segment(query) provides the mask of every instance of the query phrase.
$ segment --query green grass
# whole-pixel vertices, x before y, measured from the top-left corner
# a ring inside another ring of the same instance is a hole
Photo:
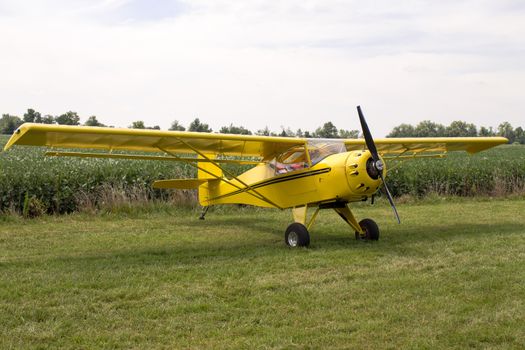
[[[398,205],[403,225],[396,225],[390,208],[382,201],[375,206],[357,205],[356,216],[375,218],[382,230],[379,242],[357,242],[349,228],[332,211],[323,211],[312,232],[312,243],[310,249],[288,249],[283,243],[283,232],[290,219],[290,212],[247,208],[219,208],[209,213],[205,221],[197,221],[195,211],[164,206],[126,214],[45,216],[31,221],[8,215],[0,221],[0,348],[7,348],[291,348],[420,349],[477,348],[520,349],[525,347],[525,227],[524,200],[455,200],[449,201],[429,201]]]

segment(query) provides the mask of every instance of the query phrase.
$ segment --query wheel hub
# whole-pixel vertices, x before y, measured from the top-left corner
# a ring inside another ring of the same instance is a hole
[[[288,242],[289,246],[294,247],[296,247],[298,243],[298,236],[296,232],[293,231],[289,233],[288,238]]]

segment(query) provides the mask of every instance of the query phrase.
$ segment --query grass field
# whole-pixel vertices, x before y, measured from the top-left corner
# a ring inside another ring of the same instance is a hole
[[[426,201],[398,205],[403,223],[396,225],[389,207],[381,201],[377,206],[357,205],[356,216],[375,218],[382,230],[380,242],[356,242],[348,227],[331,211],[323,211],[312,233],[312,246],[308,249],[288,249],[283,243],[283,232],[290,219],[290,212],[248,208],[228,208],[211,211],[205,221],[197,221],[195,211],[164,206],[115,215],[74,214],[25,220],[15,216],[3,217],[0,222],[0,348],[220,348],[281,348],[462,349],[469,348],[524,349],[525,342],[525,201],[518,199],[479,200],[455,199]]]

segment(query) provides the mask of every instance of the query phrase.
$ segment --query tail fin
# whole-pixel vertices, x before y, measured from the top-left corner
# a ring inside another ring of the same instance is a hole
[[[203,184],[199,186],[199,203],[203,206],[208,206],[209,204],[210,193],[217,189],[220,182],[219,179],[223,177],[223,173],[222,169],[210,162],[197,162],[198,168],[199,166],[197,177],[200,180],[208,180]],[[205,154],[210,159],[215,159],[215,154]]]

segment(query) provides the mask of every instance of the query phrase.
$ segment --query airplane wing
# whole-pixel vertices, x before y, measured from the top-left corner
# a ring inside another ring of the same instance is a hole
[[[224,134],[152,130],[56,125],[25,123],[17,129],[4,148],[5,151],[14,145],[46,146],[54,148],[97,149],[109,151],[119,150],[168,153],[172,155],[183,154],[218,154],[226,156],[247,157],[257,157],[268,160],[296,146],[305,146],[310,139],[298,138]],[[436,138],[383,138],[374,140],[379,153],[384,156],[403,156],[418,157],[427,154],[446,153],[452,151],[463,151],[474,153],[508,142],[504,137],[438,137]],[[177,158],[167,157],[124,155],[105,153],[85,153],[73,152],[65,153],[52,151],[47,155],[68,155],[73,156],[165,160],[177,160]],[[367,148],[364,139],[351,139],[341,140],[331,139],[325,141],[332,142],[343,141],[347,150],[358,150]]]
[[[95,149],[110,151],[118,150],[168,153],[173,155],[182,154],[218,154],[226,156],[249,157],[260,157],[264,160],[270,159],[292,147],[304,145],[307,140],[296,138],[243,135],[151,130],[57,125],[26,123],[17,129],[4,148],[4,151],[15,145],[45,146],[54,148]],[[102,157],[140,158],[140,156],[99,153],[84,154],[77,152],[64,153],[60,152],[49,152],[48,155],[64,155]],[[148,159],[160,159],[165,157],[152,157],[144,156]]]
[[[501,137],[426,137],[424,138],[388,138],[374,139],[378,152],[384,156],[400,156],[404,155],[413,157],[422,156],[434,153],[442,154],[452,151],[465,151],[472,154],[494,147],[498,145],[508,143],[508,139]],[[364,139],[348,139],[344,141],[347,150],[356,150],[365,149],[366,145]]]

